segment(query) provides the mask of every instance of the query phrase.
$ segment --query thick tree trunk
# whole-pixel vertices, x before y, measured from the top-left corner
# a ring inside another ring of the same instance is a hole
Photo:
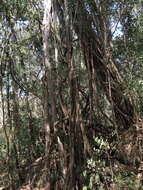
[[[50,53],[51,48],[50,37],[51,27],[52,21],[51,23],[52,15],[52,0],[45,0],[44,3],[44,8],[43,27],[43,41],[44,61],[44,71],[45,73],[43,77],[43,97],[44,115],[45,135],[45,156],[47,161],[45,163],[45,167],[47,171],[46,177],[47,183],[50,187],[51,180],[50,182],[50,152],[51,142],[52,144],[51,134],[54,130],[54,125],[56,118],[55,96],[54,91],[54,79],[52,73],[53,68],[52,63],[50,57],[51,56]]]
[[[84,5],[84,1],[74,1],[70,2],[65,0],[60,2],[60,3],[56,1],[55,5],[58,17],[63,30],[61,34],[66,34],[65,36],[60,38],[61,42],[63,37],[64,41],[61,47],[66,46],[66,54],[64,58],[69,66],[69,75],[70,95],[71,101],[69,119],[69,128],[70,136],[69,145],[70,151],[68,151],[69,157],[68,172],[66,178],[65,189],[72,189],[74,184],[73,169],[77,166],[75,162],[76,154],[75,142],[76,138],[76,134],[77,128],[81,130],[82,134],[82,142],[86,149],[85,143],[86,135],[84,131],[85,127],[86,126],[78,125],[78,118],[80,118],[78,111],[78,101],[77,97],[78,91],[74,74],[74,68],[72,64],[71,55],[72,45],[71,31],[73,28],[75,32],[74,35],[78,37],[79,43],[84,56],[86,67],[88,69],[89,81],[89,89],[90,93],[89,97],[90,107],[90,120],[93,120],[94,116],[93,112],[94,112],[93,104],[96,93],[96,84],[94,80],[95,75],[101,85],[101,87],[104,91],[108,100],[111,104],[118,133],[121,136],[123,144],[129,145],[131,141],[133,142],[136,138],[134,133],[132,136],[132,131],[136,131],[135,122],[136,124],[136,113],[134,112],[134,108],[130,99],[130,97],[126,96],[124,92],[126,90],[126,86],[123,79],[120,75],[113,60],[110,54],[109,37],[108,19],[106,17],[101,11],[106,11],[106,7],[102,7],[98,8],[96,4],[92,3],[93,9],[97,9],[98,15],[96,19],[97,25],[94,29],[95,23],[93,16],[87,11],[87,7],[88,6]],[[130,152],[124,153],[125,157],[128,153],[128,158],[131,159]],[[129,131],[130,138],[130,142],[126,142],[126,140],[129,136],[127,135]],[[69,12],[69,6],[71,2],[72,7]],[[63,114],[65,112],[62,105]],[[133,143],[131,145],[133,151]],[[125,139],[122,138],[124,135]],[[120,151],[123,152],[123,149]]]
[[[103,33],[103,43],[97,35],[96,31],[93,27],[93,17],[89,14],[81,1],[79,1],[79,7],[80,11],[74,14],[74,18],[76,18],[76,22],[74,19],[73,25],[81,44],[84,56],[86,61],[85,61],[87,68],[91,66],[88,63],[93,62],[93,66],[96,74],[100,82],[101,86],[105,92],[107,98],[111,105],[113,110],[119,136],[121,142],[118,147],[119,154],[123,157],[125,164],[131,164],[135,166],[139,164],[141,166],[138,168],[142,168],[142,164],[143,160],[142,155],[142,144],[141,138],[138,132],[138,128],[140,124],[138,123],[137,116],[134,110],[134,107],[129,97],[124,93],[126,90],[126,86],[123,79],[120,75],[116,66],[113,61],[109,51],[110,47],[109,48],[109,43],[105,42],[108,31],[105,31],[106,27],[98,28],[98,32],[101,33],[101,38]],[[103,17],[100,17],[99,23],[104,23],[105,21]],[[140,142],[140,151],[139,149],[139,145],[135,145],[135,142]],[[100,9],[98,13],[101,14]],[[104,32],[102,32],[103,28]]]
[[[80,2],[79,6],[81,14],[79,15],[75,15],[76,21],[76,23],[74,19],[74,27],[82,46],[83,53],[87,60],[88,59],[93,59],[85,62],[88,64],[92,61],[93,61],[94,68],[98,78],[102,86],[109,101],[112,105],[115,116],[116,121],[119,131],[123,130],[123,131],[129,128],[134,124],[135,120],[135,116],[134,109],[130,100],[129,97],[125,96],[124,94],[124,90],[126,90],[126,86],[124,84],[123,80],[118,71],[107,50],[107,43],[105,42],[103,43],[98,37],[95,30],[93,29],[92,24],[92,18],[88,13],[84,7],[82,2],[81,4]],[[103,36],[104,34],[103,40],[105,37],[105,32],[107,36],[109,31],[105,31],[104,32]],[[99,32],[103,33],[99,27]],[[101,22],[101,17],[100,19],[99,23],[100,22]],[[106,30],[105,26],[103,29]],[[102,21],[103,24],[105,22],[103,21]],[[90,64],[89,66],[86,67],[90,67]],[[106,48],[105,46],[106,43]],[[91,55],[93,56],[88,56]]]

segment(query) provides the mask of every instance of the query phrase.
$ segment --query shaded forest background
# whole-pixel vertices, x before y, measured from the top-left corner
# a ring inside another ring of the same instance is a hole
[[[143,190],[143,89],[143,0],[42,0],[1,0],[0,5],[0,189],[21,190],[37,189],[50,190]]]

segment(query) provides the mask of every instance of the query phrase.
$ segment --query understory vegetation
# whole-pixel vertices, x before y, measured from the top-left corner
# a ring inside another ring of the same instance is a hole
[[[143,190],[143,25],[143,0],[137,0],[23,0],[1,0],[0,5],[0,190],[7,190],[106,190]]]

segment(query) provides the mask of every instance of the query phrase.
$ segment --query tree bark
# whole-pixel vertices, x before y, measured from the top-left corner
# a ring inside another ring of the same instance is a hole
[[[45,162],[45,166],[47,169],[47,174],[49,186],[50,186],[50,147],[52,142],[51,141],[51,133],[52,133],[54,129],[54,125],[56,118],[56,113],[55,100],[54,95],[55,97],[54,90],[54,82],[52,70],[53,69],[52,64],[50,57],[51,44],[50,41],[51,24],[52,14],[52,0],[45,0],[44,3],[44,8],[43,27],[43,42],[44,62],[44,67],[43,86],[43,97],[44,115],[45,135],[45,156],[47,160],[47,162]]]
[[[107,47],[107,43],[106,42],[104,43],[98,38],[96,33],[92,26],[92,17],[89,15],[84,6],[83,3],[80,2],[79,6],[81,14],[79,15],[75,15],[76,21],[73,22],[74,28],[82,46],[83,53],[88,59],[91,58],[87,55],[92,55],[92,59],[95,71],[99,81],[100,81],[101,85],[104,90],[107,97],[110,103],[112,103],[116,121],[118,128],[118,132],[122,130],[126,130],[132,126],[134,126],[133,125],[135,121],[135,115],[133,106],[129,98],[123,94],[125,89],[126,91],[126,87],[121,76],[120,75],[117,68],[114,63],[108,51],[106,52]],[[106,31],[105,30],[103,35],[105,35],[105,32],[107,36],[108,35],[108,31]],[[88,61],[87,64],[89,64],[91,60]],[[98,29],[100,33],[101,32],[99,27]],[[104,26],[104,30],[107,28],[105,27]],[[105,45],[106,44],[106,48]]]

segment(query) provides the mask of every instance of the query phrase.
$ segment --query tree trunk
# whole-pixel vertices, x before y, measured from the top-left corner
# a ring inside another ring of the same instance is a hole
[[[105,44],[106,44],[107,47],[107,43],[101,43],[103,42],[98,39],[96,32],[93,30],[92,25],[91,19],[84,7],[82,3],[80,3],[79,7],[81,10],[82,15],[76,15],[76,22],[73,23],[74,25],[75,30],[78,36],[82,46],[84,56],[88,59],[90,58],[89,55],[92,55],[92,59],[94,66],[95,71],[100,82],[110,103],[112,103],[115,116],[119,131],[122,129],[123,131],[131,127],[135,121],[135,116],[134,109],[130,100],[129,97],[125,96],[124,94],[124,90],[126,90],[126,86],[124,84],[123,80],[109,54],[107,55]],[[106,31],[106,36],[108,33],[108,31]],[[89,63],[88,61],[87,64]]]
[[[120,75],[110,53],[110,48],[109,43],[105,42],[109,33],[108,28],[104,27],[102,28],[98,28],[98,32],[100,33],[103,38],[103,42],[99,38],[96,32],[93,27],[93,19],[87,11],[83,3],[79,0],[79,7],[80,11],[74,13],[74,18],[76,18],[76,22],[74,19],[73,25],[77,35],[80,41],[85,59],[85,63],[88,64],[93,61],[94,69],[102,88],[104,90],[108,100],[112,106],[114,114],[117,127],[117,131],[119,135],[121,142],[118,147],[119,154],[124,157],[125,164],[131,164],[136,166],[135,162],[137,162],[140,167],[138,168],[142,168],[143,157],[142,152],[142,143],[141,138],[138,132],[138,129],[141,124],[142,127],[142,120],[140,125],[137,118],[137,115],[134,110],[134,107],[129,96],[125,95],[126,88],[126,84],[125,84],[123,79]],[[100,17],[99,23],[105,23],[102,25],[106,26],[106,20],[101,20],[106,17]],[[139,145],[135,145],[135,142],[140,142],[140,151],[139,149]],[[98,9],[98,14],[102,15],[101,9]],[[91,65],[87,65],[88,68]],[[104,32],[101,31],[103,28]]]
[[[45,0],[44,3],[44,8],[43,27],[43,41],[44,61],[44,71],[45,73],[43,77],[43,97],[44,115],[45,135],[45,156],[47,160],[47,162],[45,162],[45,166],[47,170],[47,175],[48,179],[47,180],[50,187],[50,159],[49,154],[50,156],[51,139],[51,133],[53,132],[54,128],[54,123],[56,119],[55,99],[54,88],[54,82],[52,70],[53,69],[52,64],[50,57],[51,44],[50,41],[51,24],[52,14],[52,1],[50,0]]]

